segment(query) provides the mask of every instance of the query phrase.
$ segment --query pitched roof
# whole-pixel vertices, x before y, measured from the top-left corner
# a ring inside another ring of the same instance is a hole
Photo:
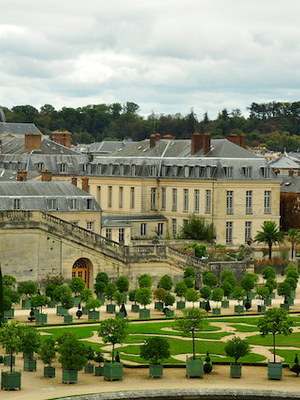
[[[14,123],[0,122],[0,135],[25,135],[25,133],[40,133],[41,135],[41,131],[32,123]]]

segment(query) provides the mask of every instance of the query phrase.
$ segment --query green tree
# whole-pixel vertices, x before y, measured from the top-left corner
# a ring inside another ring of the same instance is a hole
[[[140,289],[141,288],[151,288],[152,284],[152,278],[151,276],[147,274],[142,274],[144,275],[139,276],[138,281]]]
[[[105,291],[105,295],[107,299],[111,301],[111,304],[114,297],[114,294],[117,290],[117,285],[114,283],[111,283],[107,284]]]
[[[170,345],[167,339],[162,337],[151,337],[147,339],[146,339],[144,343],[140,348],[140,357],[144,359],[146,361],[150,361],[151,364],[158,364],[162,362],[164,360],[169,358],[171,354],[170,351]]]
[[[290,284],[290,283],[285,280],[285,281],[282,282],[278,284],[277,289],[278,296],[279,295],[284,297],[284,303],[287,304],[288,304],[288,301],[291,295],[292,288]]]
[[[203,299],[207,301],[210,299],[211,293],[211,288],[208,286],[202,286],[204,287],[200,288],[200,294]]]
[[[276,273],[275,269],[270,266],[267,266],[263,268],[261,274],[262,272],[262,277],[266,280],[270,279],[274,279],[274,281],[276,277]]]
[[[190,277],[194,279],[195,279],[196,275],[196,271],[194,267],[186,267],[184,271],[184,278]]]
[[[202,278],[203,284],[210,287],[211,288],[215,287],[217,284],[217,279],[216,275],[208,271],[205,271],[202,276],[203,276]]]
[[[244,275],[240,283],[242,288],[248,292],[254,289],[258,281],[258,277],[256,274],[252,273],[248,273]]]
[[[152,295],[151,290],[149,287],[144,287],[138,290],[137,291],[135,297],[136,302],[144,306],[145,309],[146,307],[146,305],[150,304]]]
[[[178,297],[182,298],[185,294],[188,288],[185,282],[184,281],[180,281],[176,283],[174,291]]]
[[[35,308],[36,308],[40,307],[40,311],[42,314],[42,307],[47,305],[49,300],[47,296],[45,295],[37,294],[37,295],[32,297],[31,300],[31,306]]]
[[[219,304],[222,300],[224,295],[224,292],[222,288],[214,288],[216,289],[212,290],[211,295],[211,299],[217,303],[217,308],[218,306],[218,302]]]
[[[165,301],[165,299],[167,292],[168,291],[161,287],[158,288],[153,291],[153,297],[160,302],[164,303]]]
[[[166,291],[170,291],[171,290],[173,286],[173,282],[172,278],[168,275],[165,275],[161,277],[158,283],[158,288],[162,288],[166,290]]]
[[[21,295],[25,295],[27,297],[31,296],[37,293],[38,289],[38,284],[32,281],[23,281],[18,284],[18,291]]]
[[[22,328],[20,350],[30,358],[32,358],[34,352],[38,352],[41,342],[41,336],[39,331],[37,330],[32,326],[30,326],[24,325]]]
[[[187,287],[190,288],[194,288],[195,284],[195,282],[194,278],[193,278],[190,276],[186,277],[183,280]]]
[[[187,334],[192,334],[192,345],[193,359],[197,358],[196,357],[195,352],[195,332],[202,329],[205,321],[206,321],[206,314],[204,311],[197,308],[186,308],[181,310],[183,314],[183,317],[176,320],[175,325],[182,331]]]
[[[52,337],[47,337],[42,341],[39,350],[38,348],[38,353],[40,358],[43,362],[45,364],[49,366],[51,366],[52,363],[56,356],[56,342],[54,338]]]
[[[232,294],[233,299],[237,300],[239,304],[240,304],[242,300],[246,297],[246,292],[242,287],[238,286],[237,286],[233,289]]]
[[[103,282],[107,285],[109,281],[109,278],[107,273],[105,272],[102,272],[98,273],[95,279],[96,282]]]
[[[111,343],[112,347],[112,352],[111,354],[112,358],[112,362],[114,362],[114,355],[115,345],[118,343],[122,344],[127,335],[127,331],[129,323],[130,322],[126,319],[115,318],[117,319],[108,319],[102,322],[101,322],[100,326],[98,330],[98,334],[102,339],[104,343]]]
[[[78,371],[83,368],[83,367],[87,362],[87,353],[86,346],[75,337],[66,337],[66,336],[61,339],[60,344],[58,348],[58,352],[60,355],[58,361],[62,364],[63,368],[70,369],[74,369]]]
[[[212,242],[215,238],[216,234],[214,225],[211,223],[207,223],[203,217],[196,216],[192,214],[188,218],[188,222],[182,226],[179,235],[180,238],[185,239],[200,240],[208,242]]]
[[[273,347],[274,363],[276,362],[276,339],[275,341],[276,334],[284,334],[286,337],[292,333],[292,329],[291,327],[293,323],[288,317],[288,314],[286,310],[281,308],[271,308],[266,311],[263,317],[258,320],[258,327],[262,336],[265,336],[269,334],[272,334],[273,343]]]
[[[85,282],[82,278],[78,277],[73,277],[69,285],[71,290],[75,295],[75,296],[79,296],[82,291],[85,287],[86,286]]]
[[[175,301],[175,297],[170,293],[168,291],[165,297],[165,305],[166,307],[170,306],[174,306],[173,305]]]
[[[221,281],[221,282],[225,282],[225,281],[229,282],[232,287],[235,287],[237,283],[237,279],[233,272],[230,270],[223,270],[220,275]]]
[[[128,292],[129,286],[129,281],[127,277],[125,276],[119,276],[116,282],[117,287],[120,292],[123,293]]]
[[[238,359],[247,355],[250,353],[250,347],[247,341],[243,340],[239,337],[236,336],[226,342],[224,349],[225,352],[228,357],[233,357],[235,361],[234,361],[236,365],[238,363]]]
[[[185,297],[186,301],[191,302],[193,303],[193,307],[194,309],[194,304],[197,300],[198,301],[200,296],[199,291],[193,288],[188,288],[185,294]]]
[[[102,303],[103,304],[101,300],[93,298],[89,298],[86,303],[86,307],[90,310],[95,311],[95,309],[101,307]]]
[[[273,245],[277,243],[281,243],[283,240],[284,235],[283,232],[279,231],[276,222],[272,221],[264,221],[263,225],[261,226],[262,230],[256,233],[254,241],[260,243],[264,243],[268,245],[268,254],[270,260],[272,257],[272,249]]]
[[[0,329],[0,342],[2,346],[8,348],[11,356],[10,369],[11,373],[13,370],[13,358],[12,358],[14,354],[19,352],[20,350],[21,345],[22,341],[23,329],[24,325],[22,325],[17,321],[13,321],[10,323],[4,323]]]
[[[290,228],[286,234],[285,236],[285,240],[291,244],[291,258],[293,261],[295,252],[295,248],[300,242],[300,230],[295,228]]]

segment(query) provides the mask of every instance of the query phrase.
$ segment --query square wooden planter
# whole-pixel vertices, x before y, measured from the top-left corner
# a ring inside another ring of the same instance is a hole
[[[221,306],[224,308],[229,308],[229,300],[224,300],[221,302]]]
[[[47,314],[43,313],[40,313],[36,315],[36,324],[42,325],[47,323]]]
[[[157,310],[162,310],[163,308],[163,303],[161,302],[155,302],[154,305],[154,309]]]
[[[235,305],[234,310],[235,313],[240,313],[238,314],[243,313],[244,313],[244,306],[242,305]]]
[[[174,310],[168,309],[165,311],[165,316],[168,318],[170,318],[174,317]]]
[[[178,301],[176,304],[176,308],[177,310],[181,310],[185,308],[186,306],[186,305],[185,301]]]
[[[149,319],[150,317],[150,310],[145,308],[141,309],[140,308],[139,314],[139,318],[142,319]]]
[[[212,309],[213,315],[221,315],[221,308],[214,308]]]
[[[9,310],[4,311],[4,318],[7,319],[13,319],[14,317],[14,309],[12,308]]]
[[[233,378],[241,378],[242,374],[242,364],[240,363],[231,363],[230,366],[230,377]]]
[[[104,364],[104,368],[103,375],[105,380],[113,381],[116,380],[122,380],[123,376],[123,364],[121,363],[116,363],[118,362],[113,363],[109,362],[105,362]]]
[[[150,364],[149,367],[149,374],[150,378],[161,378],[163,375],[163,365],[161,364]]]
[[[76,307],[80,304],[81,300],[81,298],[79,297],[74,297],[73,300],[74,307]]]
[[[131,307],[131,311],[137,313],[139,312],[140,308],[138,304],[132,304]]]
[[[45,366],[44,369],[44,377],[49,378],[54,378],[55,376],[55,367],[53,366]]]
[[[84,367],[84,372],[87,373],[91,374],[94,373],[94,365],[90,363],[87,363]]]
[[[199,306],[200,308],[205,310],[206,308],[206,301],[200,301]]]
[[[22,301],[22,309],[30,309],[31,307],[31,300],[29,299],[25,299],[23,300]]]
[[[3,360],[4,365],[6,366],[10,366],[11,365],[11,361],[12,359],[12,364],[14,367],[15,363],[15,356],[8,355],[4,355]]]
[[[268,379],[271,380],[282,380],[282,363],[280,362],[276,363],[272,362],[269,362],[268,365]]]
[[[73,321],[73,316],[68,314],[69,315],[65,315],[64,318],[64,323],[72,323]]]
[[[283,303],[284,304],[280,304],[280,308],[282,308],[288,311],[289,311],[289,304]]]
[[[26,359],[25,357],[24,361],[23,368],[24,371],[31,372],[35,372],[37,368],[37,361],[34,359]]]
[[[94,372],[95,376],[103,376],[104,374],[104,366],[95,366]]]
[[[203,360],[199,358],[197,358],[193,359],[192,357],[187,359],[186,368],[186,376],[189,378],[202,378],[204,373],[203,364]]]
[[[98,311],[90,311],[92,310],[88,311],[88,320],[91,321],[96,321],[100,319],[100,312]]]
[[[125,318],[125,316],[124,312],[119,312],[121,311],[117,312],[116,311],[115,316],[117,318]]]
[[[106,307],[106,312],[109,313],[115,313],[115,305],[113,304],[107,304]]]
[[[60,316],[64,316],[68,314],[68,310],[63,307],[59,305],[56,308],[56,315]]]
[[[74,369],[70,369],[64,368],[62,370],[62,383],[68,384],[77,383],[78,379],[78,371]]]
[[[271,306],[272,304],[272,299],[271,298],[268,298],[264,299],[264,305],[267,306]]]
[[[2,371],[1,374],[1,389],[6,390],[16,390],[16,389],[20,390],[21,388],[21,373],[17,371],[8,372],[6,371]]]

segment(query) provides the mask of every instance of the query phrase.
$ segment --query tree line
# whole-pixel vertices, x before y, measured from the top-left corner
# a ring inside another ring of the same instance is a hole
[[[110,140],[121,140],[128,138],[135,140],[142,140],[149,137],[151,133],[158,132],[163,135],[174,135],[177,139],[188,138],[195,131],[209,133],[215,138],[222,138],[229,134],[245,133],[248,146],[254,146],[265,145],[269,150],[278,151],[297,151],[300,146],[300,102],[273,102],[264,103],[252,103],[247,109],[249,114],[245,117],[239,108],[230,111],[226,109],[221,110],[216,119],[211,119],[207,113],[199,117],[193,109],[185,116],[180,113],[172,114],[158,114],[152,113],[147,116],[141,116],[139,105],[133,102],[89,105],[75,108],[66,107],[56,110],[54,106],[47,104],[43,105],[39,110],[30,105],[19,105],[11,108],[3,107],[7,122],[33,122],[44,134],[48,134],[55,130],[67,130],[73,132],[73,143],[91,143],[95,141]]]

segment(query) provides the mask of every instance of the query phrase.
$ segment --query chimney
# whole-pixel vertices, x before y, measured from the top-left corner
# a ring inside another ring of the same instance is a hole
[[[33,150],[40,150],[41,148],[42,139],[42,135],[39,133],[25,133],[25,152],[30,152]]]
[[[235,135],[237,134],[229,134],[225,136],[225,138],[233,143],[234,143],[239,146],[243,148],[246,148],[246,138],[245,134]]]
[[[72,133],[68,131],[61,131],[57,130],[52,132],[51,137],[52,141],[53,141],[62,145],[66,147],[71,148],[72,142],[72,136],[71,138]]]
[[[82,177],[81,183],[82,185],[82,190],[88,193],[89,193],[89,181],[88,177],[84,176],[86,177]]]
[[[202,134],[198,132],[196,132],[192,134],[191,141],[191,155],[193,155],[197,153],[200,149],[203,149],[203,153],[204,155],[208,153],[210,151],[210,147],[211,139],[210,135],[206,134]]]
[[[17,173],[17,181],[27,181],[27,171],[23,170],[18,170]]]
[[[163,139],[174,140],[176,139],[174,135],[168,134],[166,135],[165,136],[164,134]]]
[[[41,180],[42,181],[52,181],[52,173],[48,171],[42,171]]]
[[[156,147],[155,146],[156,142],[160,140],[161,139],[161,135],[158,133],[154,133],[150,135],[150,148]]]
[[[75,186],[77,186],[77,179],[74,175],[71,179],[71,183]]]

